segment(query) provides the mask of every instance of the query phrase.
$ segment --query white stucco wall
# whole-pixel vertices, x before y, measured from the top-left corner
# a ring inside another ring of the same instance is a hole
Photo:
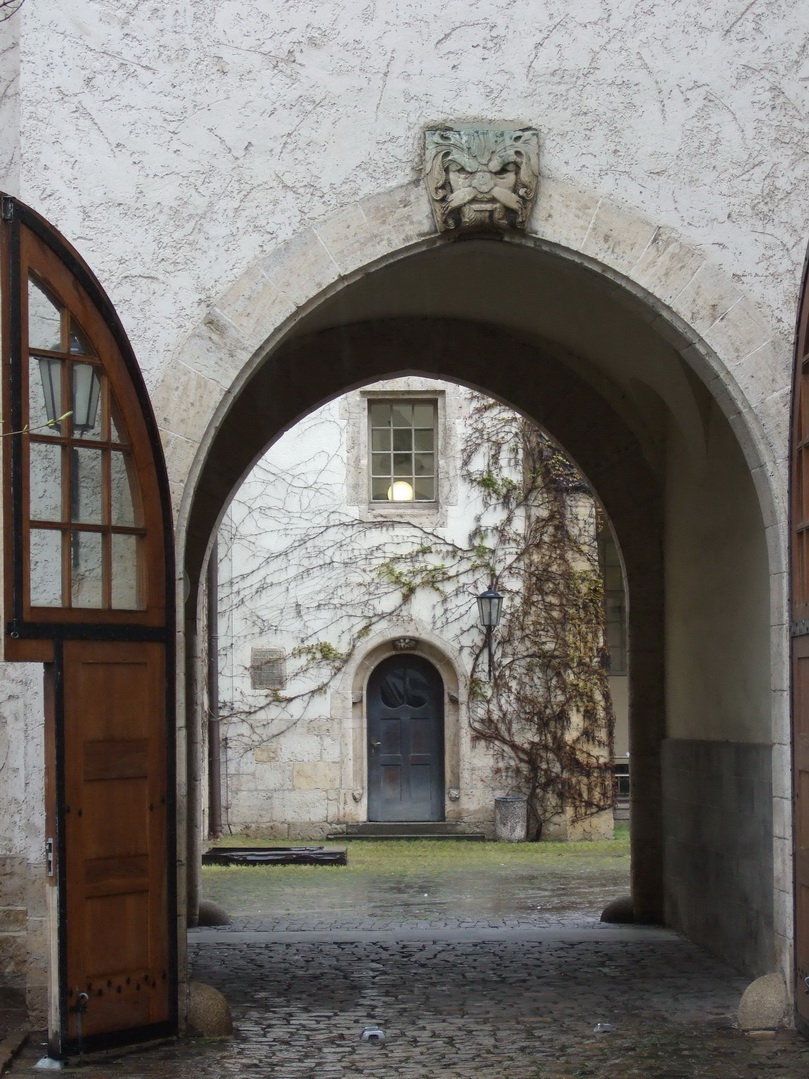
[[[19,88],[19,38],[20,14],[16,15],[0,23],[0,190],[16,196],[19,192],[19,152],[20,144],[19,133],[20,105]]]
[[[3,810],[0,814],[0,855],[20,858],[39,863],[44,857],[44,772],[42,669],[38,664],[2,664],[2,680],[0,684],[0,781],[3,793]]]
[[[540,127],[542,175],[575,181],[684,233],[753,293],[779,328],[789,332],[805,239],[805,214],[795,192],[807,188],[805,41],[797,0],[649,3],[588,1],[572,8],[562,0],[529,9],[512,1],[479,0],[460,12],[451,5],[351,1],[273,5],[186,0],[144,7],[138,0],[32,0],[21,13],[23,80],[19,195],[52,220],[77,245],[111,291],[151,385],[176,343],[199,321],[210,300],[260,255],[341,205],[417,176],[422,126],[438,120],[507,118]]]

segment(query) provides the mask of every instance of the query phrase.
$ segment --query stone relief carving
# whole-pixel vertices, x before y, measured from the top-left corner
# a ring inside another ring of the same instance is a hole
[[[486,128],[463,126],[453,129],[446,128],[426,130],[425,175],[438,230],[504,230],[525,228],[535,197],[539,171],[539,134],[534,128]]]
[[[398,652],[405,651],[417,651],[419,643],[417,639],[413,637],[404,636],[391,641],[393,650]]]

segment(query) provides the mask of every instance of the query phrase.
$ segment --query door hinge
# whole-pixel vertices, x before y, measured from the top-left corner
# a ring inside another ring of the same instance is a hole
[[[3,220],[9,221],[13,219],[14,213],[14,201],[12,197],[8,196],[2,196],[2,207],[1,211]]]

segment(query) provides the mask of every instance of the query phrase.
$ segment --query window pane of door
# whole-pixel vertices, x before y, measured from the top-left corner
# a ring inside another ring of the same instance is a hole
[[[111,490],[110,495],[111,524],[115,526],[132,526],[141,522],[136,520],[134,494],[137,490],[134,480],[132,464],[128,457],[125,453],[113,450],[110,455]]]
[[[102,537],[100,533],[75,531],[71,534],[71,603],[72,607],[99,608],[103,606],[102,567]]]
[[[69,350],[71,353],[88,356],[95,356],[95,353],[86,336],[75,321],[71,318],[69,340]]]
[[[62,351],[62,308],[46,292],[33,277],[29,277],[28,300],[28,328],[29,348]]]
[[[32,355],[29,360],[29,413],[28,426],[30,431],[39,436],[62,436],[64,422],[61,418],[66,410],[63,406],[62,379],[64,362],[57,358]]]
[[[140,563],[139,552],[142,542],[140,537],[127,535],[112,535],[112,608],[131,610],[138,609],[142,604],[139,567]]]
[[[71,409],[71,420],[73,437],[85,439],[99,439],[102,435],[100,402],[101,386],[101,377],[99,368],[95,365],[82,363],[72,363]]]
[[[62,446],[30,441],[30,515],[33,520],[58,522],[63,520]]]
[[[63,606],[62,591],[62,532],[58,530],[32,529],[30,535],[30,558],[31,602],[32,606],[53,607]]]
[[[77,523],[96,524],[102,523],[103,490],[102,483],[102,451],[88,448],[71,448],[72,478],[72,492],[71,519]]]

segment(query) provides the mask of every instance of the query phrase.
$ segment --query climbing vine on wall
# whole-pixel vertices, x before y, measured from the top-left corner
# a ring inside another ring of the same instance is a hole
[[[236,546],[261,557],[236,559],[222,613],[225,618],[238,614],[252,639],[297,640],[287,659],[287,684],[260,698],[235,686],[230,700],[222,702],[230,757],[249,752],[306,719],[318,697],[331,689],[362,643],[395,620],[427,614],[435,636],[460,643],[470,669],[470,721],[474,739],[488,744],[497,756],[497,787],[528,796],[537,837],[545,824],[563,816],[575,821],[611,807],[613,794],[610,762],[613,719],[603,638],[603,594],[596,547],[597,507],[576,469],[537,428],[512,411],[486,397],[470,393],[469,415],[460,438],[460,479],[477,494],[477,512],[468,535],[419,525],[415,518],[358,520],[343,503],[343,461],[323,449],[291,469],[289,461],[276,471],[266,457],[241,493],[220,545],[225,552]],[[489,682],[481,633],[475,626],[474,596],[490,583],[506,596],[503,619],[496,635],[494,675]],[[343,445],[340,431],[319,444]]]
[[[481,472],[471,441],[465,449],[464,471],[481,487],[489,504],[499,507],[503,517],[493,525],[479,521],[473,539],[479,548],[490,549],[492,585],[510,596],[496,637],[497,645],[491,681],[483,681],[484,658],[480,652],[474,658],[470,719],[475,736],[500,750],[501,770],[514,791],[527,795],[538,837],[545,823],[566,818],[575,822],[611,807],[613,796],[611,765],[614,718],[608,680],[609,661],[604,643],[603,588],[596,541],[599,522],[597,507],[576,469],[535,426],[484,397],[474,403],[475,428],[486,435],[485,465]],[[511,483],[519,466],[522,482]]]
[[[10,18],[22,7],[24,0],[0,0],[0,23]]]

